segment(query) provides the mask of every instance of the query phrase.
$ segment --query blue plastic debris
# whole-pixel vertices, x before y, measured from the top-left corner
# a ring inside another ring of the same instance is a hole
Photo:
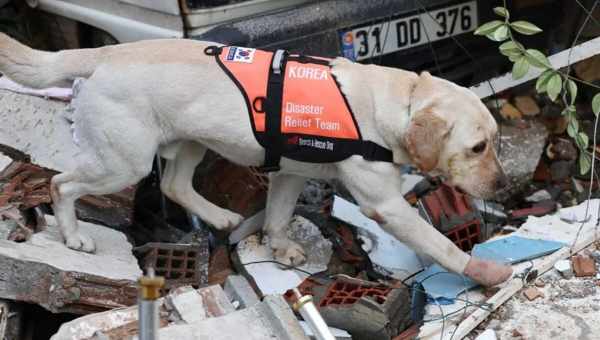
[[[510,236],[505,238],[493,241],[475,245],[472,251],[472,255],[481,259],[485,259],[507,264],[512,264],[537,258],[552,253],[566,245],[560,242],[524,238],[517,236]],[[458,274],[449,272],[437,264],[434,264],[416,276],[415,281],[421,283],[429,298],[440,304],[449,304],[453,303],[457,296],[463,292],[478,286],[478,284],[465,276]]]
[[[565,244],[560,242],[525,238],[517,236],[511,236],[493,241],[475,245],[472,251],[472,255],[479,258],[507,264],[513,264],[533,259],[550,254],[565,246]]]
[[[461,293],[477,286],[478,284],[465,276],[458,274],[449,272],[445,269],[438,265],[434,264],[416,276],[414,281],[421,283],[428,296],[440,304],[451,304],[456,297]]]

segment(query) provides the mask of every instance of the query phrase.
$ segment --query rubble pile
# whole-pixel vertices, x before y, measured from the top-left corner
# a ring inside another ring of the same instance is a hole
[[[163,165],[157,158],[152,174],[137,185],[111,195],[83,197],[75,204],[80,227],[97,241],[97,252],[88,254],[66,248],[52,214],[51,177],[74,166],[69,160],[74,154],[69,126],[64,120],[51,121],[43,111],[69,110],[65,103],[0,92],[0,102],[9,101],[25,118],[10,123],[11,133],[0,138],[0,149],[12,159],[0,158],[0,273],[0,338],[18,339],[32,323],[56,315],[64,316],[45,326],[44,334],[53,334],[52,339],[139,339],[142,306],[138,279],[149,270],[166,281],[156,302],[158,310],[158,333],[161,339],[266,339],[320,339],[319,331],[334,334],[336,339],[411,339],[446,317],[442,307],[464,302],[461,297],[478,285],[459,275],[451,274],[386,233],[376,222],[364,216],[350,195],[338,181],[308,181],[287,231],[289,238],[302,246],[308,258],[302,266],[292,267],[276,262],[262,227],[269,178],[256,170],[238,166],[210,153],[196,170],[193,187],[211,202],[241,214],[247,219],[232,232],[216,231],[163,196],[158,189]],[[588,245],[582,254],[557,258],[543,267],[545,274],[522,266],[564,252],[568,244],[562,236],[574,237],[573,225],[596,220],[565,208],[583,204],[598,195],[598,183],[579,173],[577,148],[567,134],[561,106],[533,94],[531,86],[523,86],[506,91],[487,103],[499,121],[498,153],[511,184],[494,202],[470,198],[438,178],[430,177],[409,166],[403,167],[403,196],[421,216],[462,249],[477,256],[514,265],[524,289],[493,315],[468,337],[500,335],[526,339],[533,328],[546,328],[542,313],[567,313],[577,323],[595,308],[579,300],[597,301],[599,250]],[[594,119],[585,92],[577,105],[583,129],[590,134]],[[593,83],[600,73],[591,71],[597,63],[577,65],[577,75]],[[304,308],[308,304],[329,329],[319,329]],[[34,145],[44,138],[63,142],[48,144],[46,151]],[[475,296],[486,299],[502,293],[487,291]],[[44,308],[42,314],[26,312],[34,305]],[[593,325],[580,326],[582,333],[595,330]],[[0,122],[10,121],[9,115],[0,115]],[[533,228],[544,221],[544,228]]]

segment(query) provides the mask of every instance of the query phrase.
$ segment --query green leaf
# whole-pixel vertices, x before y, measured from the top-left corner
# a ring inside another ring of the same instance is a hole
[[[514,63],[512,71],[512,75],[515,80],[522,78],[528,72],[529,68],[529,63],[528,63],[526,58],[525,57],[521,57],[518,61]]]
[[[525,55],[528,59],[529,63],[533,66],[539,68],[550,68],[552,67],[550,62],[546,56],[541,52],[539,50],[533,49],[527,49]]]
[[[487,35],[488,38],[492,40],[500,42],[506,40],[509,36],[509,32],[508,27],[507,25],[503,25],[499,27],[495,30],[495,31]]]
[[[495,20],[484,24],[477,29],[474,33],[476,35],[487,35],[492,33],[501,26],[504,25],[504,22],[499,20]]]
[[[575,139],[576,139],[579,128],[578,123],[576,119],[571,119],[568,124],[567,127],[567,132],[569,136]]]
[[[509,57],[512,56],[521,56],[522,54],[521,50],[520,50],[518,44],[511,40],[501,44],[499,47],[500,52],[504,55]]]
[[[582,150],[586,150],[589,144],[589,139],[587,135],[583,132],[579,132],[576,136],[576,143],[579,147]]]
[[[509,60],[514,63],[518,61],[520,59],[521,55],[513,55],[515,56],[510,55],[512,56],[508,56]]]
[[[591,158],[588,154],[581,152],[579,158],[579,164],[581,176],[589,172],[591,168]]]
[[[510,24],[510,26],[516,31],[522,34],[527,35],[533,35],[542,32],[542,29],[541,29],[535,25],[526,21],[517,21]]]
[[[592,109],[595,115],[597,116],[600,112],[600,92],[593,97],[592,104]]]
[[[552,76],[549,80],[547,85],[547,89],[548,95],[552,101],[555,101],[558,96],[562,90],[562,79],[560,75],[556,73],[552,75]]]
[[[503,7],[495,7],[493,10],[496,14],[503,17],[508,19],[509,17],[509,13],[507,9]]]
[[[545,71],[538,77],[538,79],[536,83],[536,90],[538,93],[542,93],[546,92],[546,90],[547,84],[552,75],[556,72],[553,72],[555,71],[550,69]]]
[[[573,105],[576,99],[578,90],[577,86],[573,80],[569,79],[567,79],[566,83],[566,87],[569,94],[570,100],[570,104]]]

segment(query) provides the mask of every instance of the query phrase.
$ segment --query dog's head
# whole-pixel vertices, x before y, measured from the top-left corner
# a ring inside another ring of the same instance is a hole
[[[497,134],[497,124],[488,110],[474,93],[465,88],[423,72],[420,76],[411,97],[411,117],[403,137],[403,145],[415,165],[425,172],[440,173],[449,179],[450,183],[468,194],[481,198],[490,198],[500,189],[507,185],[507,179],[498,160],[493,144]]]

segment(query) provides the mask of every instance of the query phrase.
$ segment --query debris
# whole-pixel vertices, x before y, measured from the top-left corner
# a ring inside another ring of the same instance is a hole
[[[557,261],[554,265],[554,268],[566,279],[571,279],[573,276],[573,272],[570,261],[566,260],[559,260],[561,261]]]
[[[560,242],[526,238],[514,235],[507,237],[475,245],[471,254],[478,258],[495,261],[496,262],[513,264],[538,258],[553,253],[566,245]]]
[[[443,233],[454,243],[460,248],[466,251],[470,250],[474,244],[482,241],[481,236],[481,224],[480,217],[477,216],[470,198],[447,184],[442,183],[438,189],[428,194],[421,199],[422,205],[420,211],[434,226]]]
[[[525,289],[523,293],[526,298],[530,301],[532,301],[539,297],[544,297],[544,295],[541,291],[534,287],[527,287],[529,288]]]
[[[509,219],[513,221],[524,220],[530,216],[536,216],[538,217],[547,215],[555,211],[557,207],[556,202],[552,201],[543,201],[536,204],[528,208],[514,210],[509,213]]]
[[[156,300],[157,308],[160,312],[158,321],[161,328],[170,324],[175,325],[185,324],[189,321],[199,323],[206,319],[220,317],[231,313],[235,310],[224,293],[220,286],[210,286],[195,290],[189,286],[175,289],[167,296]],[[63,324],[51,340],[79,340],[88,339],[96,334],[101,333],[109,339],[130,339],[138,333],[138,305],[125,308],[120,308],[98,313],[86,315]]]
[[[588,277],[596,275],[596,264],[593,258],[585,255],[576,255],[571,258],[573,270],[576,277]]]
[[[535,99],[530,96],[515,96],[514,100],[516,108],[525,116],[535,116],[540,113],[540,109]]]
[[[164,277],[166,281],[165,288],[169,289],[187,285],[205,285],[208,281],[208,241],[206,237],[200,244],[148,243],[134,249],[135,253],[142,259],[142,264],[143,268],[153,268],[158,276]]]
[[[256,284],[262,295],[277,294],[283,294],[289,289],[296,287],[308,276],[306,272],[313,274],[326,270],[333,252],[331,242],[323,237],[318,227],[308,220],[300,216],[294,216],[288,228],[288,237],[302,246],[307,258],[306,263],[298,268],[300,270],[291,270],[282,267],[276,263],[271,249],[268,242],[268,236],[261,241],[259,235],[251,235],[237,244],[236,253],[239,263],[234,263],[240,272],[247,273],[249,279]]]
[[[562,138],[554,138],[548,145],[546,149],[546,154],[550,160],[557,161],[572,161],[577,159],[578,152],[572,141]]]
[[[422,272],[415,276],[415,280],[423,285],[424,289],[429,297],[437,301],[437,303],[444,304],[450,303],[461,293],[479,285],[467,277],[466,276],[450,272],[438,265],[434,264]]]
[[[545,287],[546,284],[545,283],[542,279],[537,279],[534,284],[536,287],[541,288]]]
[[[312,332],[318,340],[335,340],[335,339],[329,328],[316,308],[313,302],[313,297],[310,295],[302,295],[298,289],[294,288],[292,291],[296,300],[293,305],[294,311],[298,312],[307,323]]]
[[[500,113],[503,118],[507,120],[512,120],[521,119],[523,114],[514,106],[510,103],[506,102],[507,103],[503,104],[500,110]]]
[[[266,200],[268,180],[266,179],[266,175],[251,168],[241,166],[234,164],[223,158],[213,153],[210,153],[205,156],[196,173],[194,187],[206,200],[218,206],[238,213],[245,217],[251,216],[264,208]]]
[[[332,217],[356,227],[356,231],[359,237],[370,241],[371,246],[367,248],[370,260],[375,264],[384,268],[389,271],[394,278],[402,280],[410,274],[422,269],[421,261],[417,254],[411,249],[383,230],[374,220],[370,219],[361,213],[358,206],[338,196],[335,196],[331,213]]]
[[[237,301],[240,308],[246,308],[251,306],[259,302],[258,296],[248,282],[243,276],[239,275],[231,275],[227,277],[225,282],[224,287],[225,292],[231,301]]]
[[[64,245],[53,216],[45,216],[48,223],[46,230],[34,233],[27,242],[16,243],[8,240],[0,240],[0,263],[3,267],[2,272],[11,274],[10,284],[0,286],[0,297],[13,300],[36,303],[53,312],[87,313],[130,305],[134,302],[137,293],[134,284],[141,273],[136,260],[131,253],[131,246],[122,233],[101,226],[79,221],[81,232],[91,236],[96,243],[96,253],[92,255],[69,249]]]
[[[552,196],[547,190],[543,189],[538,191],[537,191],[525,198],[525,202],[538,203],[544,201],[551,200]]]
[[[70,122],[61,114],[67,107],[66,103],[12,93],[4,90],[0,90],[0,106],[4,109],[0,110],[0,124],[3,128],[0,134],[0,152],[5,154],[14,160],[28,162],[52,170],[62,172],[76,169],[75,155],[79,152],[78,146],[73,141]],[[20,119],[15,119],[16,115]]]
[[[265,211],[264,209],[250,217],[246,219],[237,227],[233,230],[229,236],[229,244],[233,245],[236,244],[246,237],[255,233],[261,230],[264,224],[265,216]]]
[[[474,339],[476,340],[497,340],[497,338],[496,334],[493,329],[486,329],[486,330],[477,336],[478,337]]]
[[[544,125],[534,120],[531,120],[528,128],[522,129],[501,123],[502,135],[501,134],[502,151],[499,155],[500,162],[510,182],[510,187],[499,193],[499,201],[505,201],[513,195],[522,191],[532,180],[533,174],[537,167],[543,152],[548,137],[548,133]]]
[[[342,277],[338,278],[327,286],[319,285],[310,285],[305,282],[298,288],[304,295],[313,295],[316,306],[326,322],[329,326],[343,329],[349,332],[354,340],[385,339],[390,340],[408,327],[411,322],[410,313],[410,301],[409,290],[403,286],[396,288],[375,283]],[[286,296],[291,296],[290,292]]]
[[[273,338],[278,339],[301,340],[308,339],[304,333],[298,321],[285,301],[281,296],[270,295],[265,297],[263,301],[248,308],[232,312],[220,317],[208,319],[190,324],[175,324],[159,329],[158,338],[165,340],[192,340],[201,339],[222,340],[237,339],[260,340]]]
[[[212,285],[217,284],[223,285],[229,275],[235,274],[231,264],[229,250],[227,246],[223,245],[217,247],[211,252],[209,266],[208,283]]]
[[[336,340],[352,340],[352,336],[347,331],[337,328],[329,327],[330,332],[332,333]],[[312,340],[319,340],[315,337],[314,333],[307,323],[307,322],[303,321],[299,321],[300,325],[302,328],[305,334]]]
[[[217,285],[215,285],[196,290],[189,286],[180,287],[171,292],[166,298],[165,304],[172,310],[175,311],[181,320],[189,324],[204,320],[213,317],[219,317],[235,311],[234,307],[221,287]]]

